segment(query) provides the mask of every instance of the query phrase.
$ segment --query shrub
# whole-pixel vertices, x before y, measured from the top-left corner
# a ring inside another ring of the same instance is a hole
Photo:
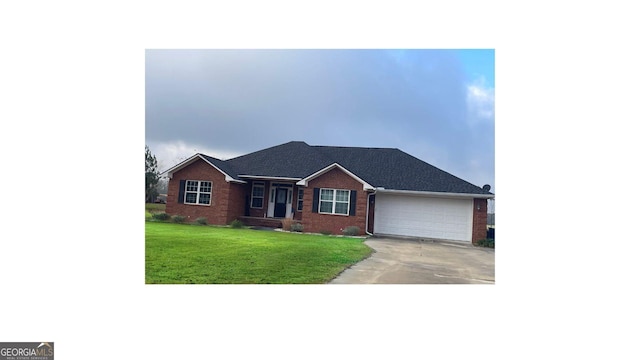
[[[230,226],[233,228],[243,228],[244,226],[243,222],[237,219],[230,223]]]
[[[165,221],[170,219],[170,215],[166,213],[162,212],[160,213],[156,213],[152,214],[152,218],[155,220]]]
[[[281,221],[282,225],[282,229],[286,231],[291,231],[291,227],[293,223],[293,219],[289,218],[286,218]]]
[[[196,223],[200,224],[201,225],[207,225],[207,219],[204,217],[200,217],[196,219]]]
[[[344,229],[343,230],[343,234],[347,236],[355,236],[360,234],[360,228],[357,226],[349,226]]]
[[[175,215],[171,217],[172,221],[176,223],[183,223],[185,221],[186,217],[181,215]]]
[[[477,242],[477,246],[492,248],[495,248],[495,239],[482,239]]]
[[[303,232],[303,228],[304,228],[302,224],[297,222],[296,222],[291,225],[291,231],[298,232]]]
[[[319,230],[320,234],[325,235],[330,235],[333,233],[329,230],[323,229],[325,230],[320,230],[320,232]]]

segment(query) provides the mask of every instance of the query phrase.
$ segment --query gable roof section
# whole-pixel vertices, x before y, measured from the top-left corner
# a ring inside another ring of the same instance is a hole
[[[339,169],[363,185],[363,190],[373,190],[376,188],[371,185],[339,164],[338,163],[334,163],[302,179],[296,183],[297,185],[306,186],[308,185],[308,182],[317,177],[322,175],[335,168]]]
[[[312,146],[300,141],[293,141],[223,161],[203,154],[197,154],[165,172],[174,172],[192,162],[194,157],[200,157],[224,174],[228,181],[244,183],[247,178],[265,178],[297,180],[302,184],[319,175],[338,166],[350,176],[363,183],[363,189],[376,188],[380,190],[396,190],[410,192],[425,192],[451,194],[472,194],[487,198],[493,197],[492,193],[435,167],[396,148],[335,147],[331,146]]]
[[[168,174],[169,178],[172,178],[173,173],[187,166],[200,159],[206,162],[224,175],[225,175],[225,181],[229,182],[233,182],[246,183],[246,182],[237,178],[234,173],[232,168],[222,160],[215,158],[202,154],[198,153],[169,169],[160,174]]]

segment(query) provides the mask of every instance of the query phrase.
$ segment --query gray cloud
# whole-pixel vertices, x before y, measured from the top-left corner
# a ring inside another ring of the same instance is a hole
[[[452,51],[319,50],[148,50],[146,56],[146,141],[158,145],[181,142],[197,148],[215,149],[228,154],[237,153],[241,154],[293,140],[299,140],[318,145],[396,147],[478,185],[493,181],[494,116],[486,113],[493,108],[493,98],[488,102],[469,103],[479,99],[469,96],[469,82]]]

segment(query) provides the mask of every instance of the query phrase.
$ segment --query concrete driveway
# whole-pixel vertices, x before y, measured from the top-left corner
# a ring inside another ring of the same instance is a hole
[[[364,242],[376,251],[371,256],[347,269],[330,282],[330,284],[495,284],[495,268],[494,249],[475,247],[469,244],[431,240],[408,239],[370,238]]]

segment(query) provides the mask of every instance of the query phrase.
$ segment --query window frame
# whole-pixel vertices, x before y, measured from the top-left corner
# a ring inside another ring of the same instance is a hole
[[[349,216],[351,203],[351,190],[344,189],[340,189],[320,188],[318,196],[318,213],[321,214],[336,215],[345,216]],[[346,191],[348,195],[347,196],[347,202],[337,200],[337,191]],[[346,213],[335,213],[336,207],[336,203],[346,204]],[[322,200],[322,196],[323,190],[330,191],[332,192],[332,200]],[[331,207],[331,212],[322,211],[322,202],[326,203],[331,202],[332,206]]]
[[[213,182],[208,180],[185,180],[183,204],[189,205],[210,206],[212,202]],[[209,195],[209,199],[208,203],[200,203],[200,196],[204,194]],[[187,198],[189,194],[196,194],[195,202],[188,202]],[[190,181],[197,183],[195,191],[188,189]],[[203,185],[208,182],[209,191],[202,191]]]
[[[302,211],[303,209],[303,205],[304,189],[298,189],[297,206],[297,211]]]
[[[250,208],[257,209],[262,209],[264,208],[265,186],[265,182],[253,182],[252,185],[251,193]],[[255,196],[254,194],[254,190],[257,186],[262,188],[262,196]],[[254,199],[262,199],[261,205],[260,207],[254,206]]]

